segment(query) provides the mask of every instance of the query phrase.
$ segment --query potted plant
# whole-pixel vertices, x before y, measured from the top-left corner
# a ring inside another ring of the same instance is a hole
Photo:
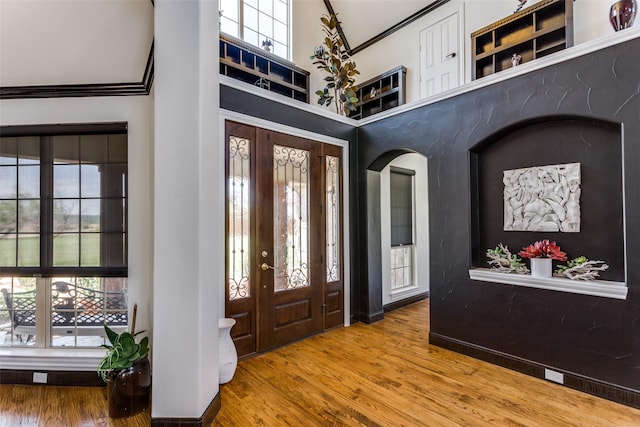
[[[518,254],[519,255],[524,258],[529,258],[531,261],[531,275],[535,277],[552,277],[552,260],[563,261],[567,261],[567,254],[560,249],[556,242],[550,242],[549,240],[545,239],[523,248]]]
[[[325,37],[323,45],[316,47],[313,54],[310,58],[319,70],[324,71],[329,74],[324,79],[327,83],[323,90],[315,91],[318,97],[318,104],[328,106],[335,102],[336,113],[348,115],[356,110],[358,88],[355,84],[355,76],[359,73],[356,68],[356,63],[351,60],[338,31],[339,22],[336,15],[322,15],[321,20]]]
[[[126,331],[119,334],[114,331],[105,324],[104,328],[109,344],[102,345],[107,349],[107,353],[98,366],[97,370],[98,374],[107,385],[107,394],[109,405],[109,416],[113,418],[119,418],[131,416],[146,410],[149,404],[151,385],[150,363],[148,357],[149,350],[148,337],[143,337],[139,342],[135,338],[145,331],[135,332],[135,321],[137,310],[137,303],[134,308],[131,332]]]

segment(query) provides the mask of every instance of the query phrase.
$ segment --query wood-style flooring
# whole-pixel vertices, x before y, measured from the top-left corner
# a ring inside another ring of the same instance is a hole
[[[315,426],[432,426],[550,426],[611,427],[640,426],[640,411],[448,351],[428,344],[428,300],[386,314],[384,320],[371,325],[359,324],[325,333],[239,363],[234,379],[221,387],[222,408],[213,425],[221,427],[280,426],[310,427]],[[0,385],[0,426],[149,426],[149,419],[145,416],[116,421],[109,420],[102,389],[57,387]]]

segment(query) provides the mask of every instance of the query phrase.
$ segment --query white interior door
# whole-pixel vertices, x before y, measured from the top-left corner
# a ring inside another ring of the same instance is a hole
[[[460,83],[460,62],[462,55],[459,39],[459,13],[456,12],[426,28],[420,32],[420,56],[421,72],[420,76],[421,98],[427,97],[457,87]]]

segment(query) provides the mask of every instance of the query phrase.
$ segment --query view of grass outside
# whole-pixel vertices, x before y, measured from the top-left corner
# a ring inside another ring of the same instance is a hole
[[[54,237],[54,266],[100,266],[100,234],[96,233],[83,233],[81,234],[63,234]],[[40,240],[39,236],[21,237],[18,243],[18,266],[38,266],[40,253]],[[0,238],[0,266],[16,266],[16,240],[12,237]],[[79,253],[82,246],[82,254]]]

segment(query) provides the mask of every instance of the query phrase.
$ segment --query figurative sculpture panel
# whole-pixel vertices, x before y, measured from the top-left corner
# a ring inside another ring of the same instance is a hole
[[[504,231],[567,232],[580,232],[580,202],[581,186],[580,163],[541,166],[503,171],[504,195]]]

